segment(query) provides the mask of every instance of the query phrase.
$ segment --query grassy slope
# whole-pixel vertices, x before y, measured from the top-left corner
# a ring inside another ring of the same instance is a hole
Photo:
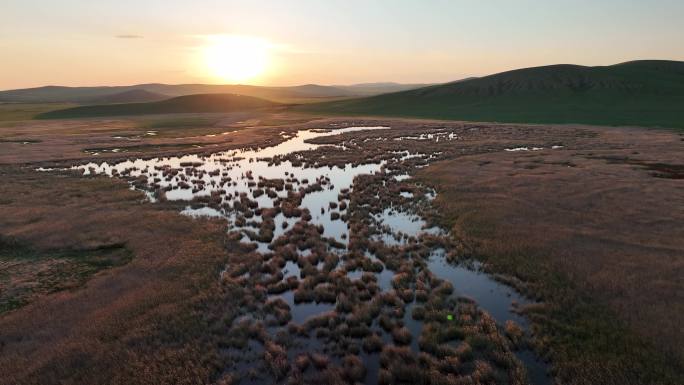
[[[579,123],[609,125],[640,125],[684,128],[684,63],[663,61],[638,61],[603,67],[588,67],[569,65],[560,65],[522,69],[470,80],[408,91],[365,98],[304,106],[298,107],[309,112],[419,117],[462,120],[540,123]]]
[[[0,103],[0,122],[8,122],[32,119],[39,114],[56,110],[65,109],[76,105],[69,103],[4,103]]]
[[[136,115],[175,113],[202,113],[238,111],[276,106],[278,103],[252,97],[228,94],[203,94],[183,96],[157,102],[141,103],[131,103],[100,105],[82,106],[49,112],[38,115],[37,119],[50,119],[73,118],[105,116]]]

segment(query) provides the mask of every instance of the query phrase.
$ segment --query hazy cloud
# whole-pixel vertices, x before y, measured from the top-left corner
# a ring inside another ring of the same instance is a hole
[[[123,39],[139,39],[144,37],[140,35],[128,34],[123,34],[121,35],[117,35],[116,38]]]

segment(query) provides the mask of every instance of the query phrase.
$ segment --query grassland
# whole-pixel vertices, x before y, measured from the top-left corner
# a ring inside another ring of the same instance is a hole
[[[92,245],[82,249],[48,250],[34,250],[28,245],[12,239],[0,238],[0,265],[2,269],[0,276],[0,314],[24,306],[34,298],[64,290],[75,289],[81,286],[94,274],[102,270],[122,265],[130,261],[130,254],[122,244],[108,244]],[[2,205],[12,204],[12,197],[2,202]]]
[[[240,116],[245,118],[241,121],[236,118],[226,119],[226,116],[221,114],[190,114],[191,116],[174,115],[167,116],[142,117],[136,120],[137,124],[136,128],[140,130],[127,134],[129,137],[142,136],[153,136],[156,138],[181,138],[186,135],[197,136],[222,134],[226,132],[232,132],[244,129],[247,125],[235,123],[247,121],[255,115],[247,113]]]
[[[36,173],[28,169],[2,167],[0,173],[4,180],[12,180],[2,188],[6,197],[1,206],[0,233],[16,242],[2,258],[3,266],[8,261],[26,261],[22,274],[10,267],[10,283],[2,288],[17,292],[22,282],[37,282],[31,295],[8,300],[4,304],[6,313],[0,316],[0,373],[4,383],[19,384],[148,383],[152,377],[154,383],[208,383],[219,365],[215,360],[215,349],[207,326],[208,306],[218,306],[209,300],[223,297],[215,292],[218,272],[230,258],[223,246],[224,224],[208,221],[197,221],[179,216],[174,209],[142,204],[143,194],[129,190],[127,184],[106,178],[84,178],[74,175]],[[127,252],[126,264],[112,263],[112,254],[107,258],[95,258],[98,249],[108,245],[121,245]],[[78,263],[61,270],[43,268],[47,262],[54,263],[75,257]],[[232,306],[229,298],[220,305],[225,310]],[[78,268],[83,263],[98,270]],[[76,254],[67,250],[87,250]]]
[[[663,61],[638,61],[603,67],[588,67],[569,65],[560,65],[522,69],[469,80],[365,98],[301,106],[297,109],[316,113],[412,117],[474,121],[530,123],[577,123],[616,126],[638,126],[684,128],[684,63]]]
[[[277,107],[277,103],[253,97],[229,94],[199,94],[183,96],[156,102],[107,104],[82,106],[48,112],[37,115],[36,119],[57,119],[111,116],[127,116],[178,113],[210,113],[244,111],[262,108],[268,108]]]
[[[466,243],[473,258],[483,261],[490,272],[513,277],[504,281],[514,284],[524,282],[519,288],[547,305],[530,307],[524,311],[533,321],[537,349],[555,362],[557,381],[570,384],[678,384],[684,379],[684,350],[680,322],[684,308],[681,299],[681,277],[684,270],[682,232],[684,197],[681,193],[681,176],[667,165],[678,165],[683,144],[678,135],[607,132],[596,131],[601,134],[587,151],[576,145],[566,150],[472,155],[438,163],[419,172],[419,179],[437,188],[439,195],[434,204],[441,213],[444,224]],[[670,171],[661,173],[653,168]]]
[[[68,103],[0,103],[0,125],[5,125],[9,122],[26,120],[31,119],[43,113],[74,107],[76,104]]]

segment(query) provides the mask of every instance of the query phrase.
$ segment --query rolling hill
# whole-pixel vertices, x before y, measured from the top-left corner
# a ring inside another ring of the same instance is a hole
[[[393,92],[409,89],[418,88],[425,85],[405,85],[393,83],[385,83],[363,84],[347,86],[325,86],[313,84],[285,87],[273,87],[246,85],[227,85],[185,84],[173,85],[152,83],[127,86],[99,87],[79,87],[47,86],[43,87],[0,91],[0,102],[39,103],[78,103],[85,104],[100,103],[154,101],[141,99],[122,100],[126,97],[139,97],[145,93],[170,97],[199,94],[237,94],[262,98],[285,103],[299,103],[317,101],[324,99],[336,99],[375,95],[382,93]]]
[[[150,102],[164,100],[170,98],[169,96],[152,92],[142,89],[134,89],[130,90],[95,98],[88,100],[89,103],[96,104],[125,103]]]
[[[57,119],[90,117],[113,116],[158,114],[175,113],[197,113],[228,112],[250,110],[279,106],[281,104],[258,98],[248,96],[229,94],[200,94],[182,96],[156,102],[111,104],[80,106],[48,112],[37,115],[35,119]]]
[[[489,76],[406,91],[356,99],[303,105],[296,109],[317,113],[392,116],[461,120],[536,123],[577,123],[607,125],[639,125],[684,128],[684,62],[651,60],[629,62],[608,66],[555,65],[514,70]]]
[[[290,102],[321,98],[338,98],[355,96],[350,92],[333,87],[314,85],[307,85],[287,87],[268,87],[245,85],[223,85],[189,84],[172,85],[162,84],[141,84],[130,86],[95,87],[77,87],[49,86],[34,88],[0,91],[0,101],[5,102],[41,103],[66,102],[88,104],[118,95],[130,93],[134,91],[165,95],[169,97],[202,94],[237,94],[262,98],[280,102]]]

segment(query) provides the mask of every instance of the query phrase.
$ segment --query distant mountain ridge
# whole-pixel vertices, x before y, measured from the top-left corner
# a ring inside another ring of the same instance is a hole
[[[405,91],[349,100],[319,103],[298,107],[303,110],[319,113],[396,116],[462,120],[537,123],[578,123],[612,125],[642,125],[684,128],[684,62],[655,60],[641,60],[606,66],[591,67],[567,64],[528,68],[504,72],[488,76]]]
[[[403,85],[387,82],[385,86],[379,84],[374,86],[355,85],[349,86],[326,86],[311,84],[283,87],[240,85],[183,84],[175,85],[151,83],[126,86],[71,87],[59,86],[49,86],[33,88],[0,91],[0,102],[22,102],[26,103],[57,102],[87,103],[100,102],[112,98],[118,102],[127,102],[146,101],[135,98],[136,93],[146,92],[152,94],[165,95],[169,97],[198,94],[237,94],[262,98],[280,102],[295,102],[320,98],[345,98],[372,95],[420,87],[421,85]],[[134,96],[126,100],[123,96],[115,97],[115,95]]]
[[[38,115],[35,119],[55,119],[78,118],[108,116],[124,116],[177,113],[208,113],[242,111],[282,106],[281,104],[263,99],[248,96],[231,94],[198,94],[181,96],[156,102],[110,104],[81,106],[47,112]]]

